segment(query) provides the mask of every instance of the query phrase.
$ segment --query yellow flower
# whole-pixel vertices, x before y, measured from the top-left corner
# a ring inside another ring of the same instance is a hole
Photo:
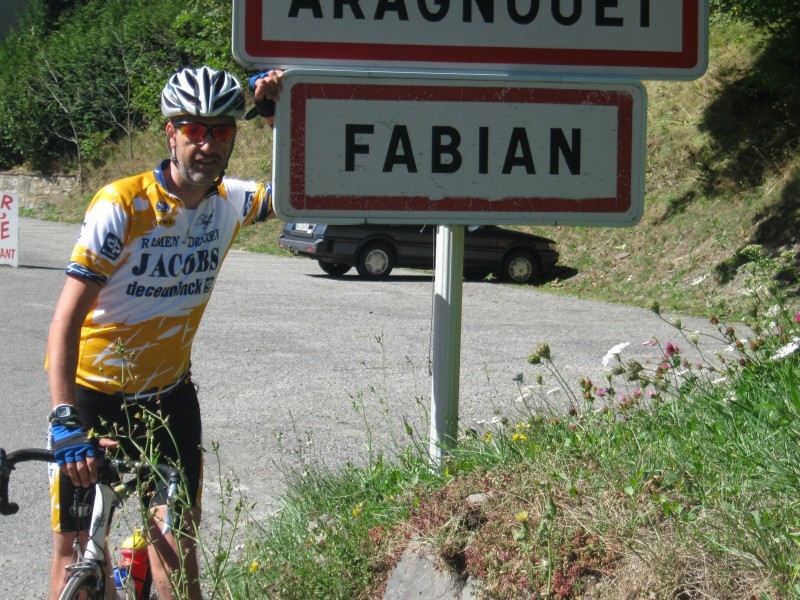
[[[259,568],[259,564],[258,561],[254,560],[251,565],[249,569],[249,572],[252,573],[256,572]]]
[[[486,441],[491,441],[492,437],[493,437],[492,433],[488,432],[484,435]]]
[[[515,433],[512,437],[512,441],[516,442],[521,441],[523,441],[527,439],[526,435],[522,433]]]
[[[360,513],[364,503],[360,502],[352,511],[352,515],[354,518],[358,517]]]
[[[529,513],[526,511],[521,511],[523,512],[518,512],[515,516],[516,521],[522,524],[527,524],[529,517]]]

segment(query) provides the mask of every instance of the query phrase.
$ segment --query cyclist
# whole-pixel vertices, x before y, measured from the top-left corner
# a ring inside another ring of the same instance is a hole
[[[96,481],[95,444],[91,430],[104,437],[115,427],[122,443],[143,433],[142,408],[159,413],[170,428],[154,427],[147,433],[158,446],[159,461],[175,460],[186,476],[190,506],[182,524],[191,532],[199,524],[202,469],[200,409],[190,370],[192,342],[223,261],[240,227],[272,217],[271,186],[223,177],[234,146],[237,121],[245,116],[246,101],[238,80],[224,70],[184,68],[171,76],[162,91],[161,102],[169,157],[152,170],[109,184],[95,195],[85,214],[84,223],[66,271],[67,277],[49,329],[47,363],[52,409],[48,436],[58,462],[50,467],[52,519],[55,547],[51,571],[51,598],[57,598],[64,584],[65,566],[71,561],[74,533],[86,527],[89,519],[75,519],[73,497]],[[194,535],[163,538],[157,525],[165,510],[156,500],[149,529],[150,557],[155,585],[162,600],[173,597],[169,581],[170,574],[182,573],[181,598],[201,598]],[[261,115],[271,127],[283,73],[274,69],[250,79],[255,107],[247,116]],[[78,508],[91,506],[91,499],[81,498]],[[101,446],[114,446],[109,439],[101,439]]]

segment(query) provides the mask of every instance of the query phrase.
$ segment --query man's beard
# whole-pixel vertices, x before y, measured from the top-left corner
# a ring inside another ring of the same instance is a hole
[[[205,170],[192,165],[187,161],[178,160],[176,156],[173,160],[177,166],[179,172],[186,183],[193,185],[206,187],[216,184],[223,175],[228,163],[228,159],[224,159],[218,168],[211,173]]]

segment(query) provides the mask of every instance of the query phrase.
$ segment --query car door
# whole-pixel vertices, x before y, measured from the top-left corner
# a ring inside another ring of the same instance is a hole
[[[397,267],[432,269],[434,265],[433,258],[433,251],[435,240],[436,227],[431,225],[390,225],[392,237],[395,241],[398,250]]]
[[[497,271],[503,251],[503,239],[497,235],[497,231],[494,227],[473,225],[465,227],[464,274],[483,275]]]

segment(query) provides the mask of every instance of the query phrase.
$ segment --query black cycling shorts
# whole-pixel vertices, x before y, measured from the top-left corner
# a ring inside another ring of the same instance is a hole
[[[138,401],[124,399],[78,386],[77,407],[83,422],[101,437],[111,437],[119,442],[124,451],[117,454],[135,460],[142,458],[138,445],[145,449],[146,457],[157,456],[158,462],[177,465],[185,477],[190,505],[200,510],[203,467],[202,430],[199,404],[194,384],[188,379],[157,399]],[[94,486],[78,489],[78,495],[69,477],[65,476],[54,462],[49,465],[52,527],[54,531],[78,531],[87,529],[94,495]],[[155,412],[156,416],[149,435],[145,430],[145,415]],[[163,505],[163,494],[156,492],[154,503]]]

